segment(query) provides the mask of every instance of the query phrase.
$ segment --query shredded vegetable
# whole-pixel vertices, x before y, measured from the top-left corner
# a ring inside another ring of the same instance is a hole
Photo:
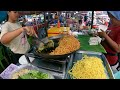
[[[21,69],[23,70],[19,70],[21,71],[15,73],[14,75],[13,73],[12,79],[49,79],[49,75],[46,73],[45,73],[35,70]]]

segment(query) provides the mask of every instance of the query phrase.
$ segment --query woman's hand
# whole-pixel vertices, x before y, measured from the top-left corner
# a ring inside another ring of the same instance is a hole
[[[105,38],[106,34],[107,36],[106,31],[105,33],[102,29],[101,31],[103,32],[98,32],[98,36],[102,38]]]
[[[26,31],[29,36],[34,36],[38,37],[37,34],[36,34],[34,29],[33,26],[25,26],[24,29]]]
[[[120,53],[120,45],[118,44],[108,36],[108,33],[110,33],[110,31],[106,32],[105,33],[102,29],[102,32],[98,32],[98,35],[101,37],[105,38],[105,39],[107,43],[108,46],[109,44],[110,48],[111,48],[118,53]]]

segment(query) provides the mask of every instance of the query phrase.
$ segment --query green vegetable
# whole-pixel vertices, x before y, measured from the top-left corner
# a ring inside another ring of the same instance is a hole
[[[47,43],[47,48],[54,47],[54,43],[53,40],[49,40],[48,45]]]
[[[46,44],[48,45],[44,45],[43,43],[40,43],[38,50],[38,52],[42,52],[43,50],[48,49],[54,47],[54,43],[53,40],[48,40],[50,41]]]
[[[43,43],[40,43],[38,50],[40,52],[45,49],[45,47]]]
[[[20,75],[18,79],[49,79],[49,75],[45,73],[34,70],[30,70],[29,73],[25,74],[21,76]]]

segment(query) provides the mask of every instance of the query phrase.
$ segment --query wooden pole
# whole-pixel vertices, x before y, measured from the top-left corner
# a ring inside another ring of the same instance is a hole
[[[92,17],[91,28],[92,29],[94,17],[94,11],[92,11]]]

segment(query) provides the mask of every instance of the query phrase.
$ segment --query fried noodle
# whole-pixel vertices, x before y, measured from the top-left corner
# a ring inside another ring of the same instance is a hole
[[[58,48],[57,46],[55,50],[52,50],[54,51],[49,54],[51,55],[61,55],[65,54],[70,53],[80,48],[80,41],[79,43],[78,38],[77,40],[74,36],[70,35],[68,35],[64,36],[64,37],[60,39],[59,44]]]

